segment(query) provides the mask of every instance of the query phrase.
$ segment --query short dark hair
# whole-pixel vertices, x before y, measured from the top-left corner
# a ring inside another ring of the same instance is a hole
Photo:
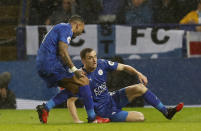
[[[84,23],[84,21],[81,16],[77,15],[73,15],[73,17],[72,15],[68,22],[70,23],[78,21]]]
[[[84,59],[86,56],[86,54],[91,52],[94,51],[92,48],[85,48],[81,50],[80,55],[81,59]]]

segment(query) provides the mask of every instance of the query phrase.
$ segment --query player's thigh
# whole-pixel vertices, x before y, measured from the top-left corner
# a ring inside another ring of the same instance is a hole
[[[59,81],[64,79],[65,78],[72,78],[74,74],[69,72],[67,68],[66,70],[61,63],[57,59],[55,63],[55,61],[51,61],[43,60],[44,61],[37,62],[37,68],[39,76],[46,82],[47,86],[47,87],[51,88],[54,87],[58,87],[58,83]]]
[[[134,84],[136,85],[132,85],[125,88],[125,90],[127,97],[129,101],[130,102],[137,97],[142,96],[147,90],[147,88],[142,84]]]
[[[144,116],[141,112],[133,111],[129,111],[126,119],[127,122],[139,122],[144,121]]]
[[[118,108],[122,108],[126,106],[129,102],[129,101],[126,94],[126,88],[121,88],[123,89],[120,89],[116,91],[112,94],[112,99],[114,100],[115,104]]]
[[[58,82],[58,85],[61,87],[65,88],[74,94],[78,93],[79,87],[84,86],[89,84],[89,81],[87,77],[86,76],[79,79],[77,77],[73,76],[72,78],[64,78]]]

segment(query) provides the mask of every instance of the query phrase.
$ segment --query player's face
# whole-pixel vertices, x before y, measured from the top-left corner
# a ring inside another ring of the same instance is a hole
[[[92,70],[96,69],[97,65],[97,56],[95,51],[93,51],[91,52],[86,54],[84,61],[83,59],[82,61],[85,67],[86,68]]]
[[[77,36],[81,35],[83,33],[84,29],[84,23],[82,23],[78,22],[76,26],[76,30],[73,35],[76,37]]]

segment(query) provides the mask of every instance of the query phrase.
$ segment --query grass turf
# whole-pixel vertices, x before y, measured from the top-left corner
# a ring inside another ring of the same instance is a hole
[[[0,110],[0,131],[75,131],[122,131],[130,131],[128,130],[135,131],[201,131],[201,108],[184,108],[181,112],[177,113],[173,120],[168,120],[159,112],[153,108],[126,108],[123,110],[131,111],[133,110],[142,112],[145,116],[146,119],[145,122],[125,122],[119,123],[121,122],[102,124],[90,124],[86,123],[82,124],[74,124],[70,115],[67,109],[55,109],[51,110],[48,120],[48,124],[40,124],[38,118],[37,114],[35,110]],[[86,114],[84,109],[78,109],[78,113],[81,120],[86,120]]]

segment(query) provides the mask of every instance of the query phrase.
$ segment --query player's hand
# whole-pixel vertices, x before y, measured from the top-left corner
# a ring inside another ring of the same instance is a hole
[[[87,74],[86,71],[81,68],[80,69],[86,77]]]
[[[140,73],[138,73],[138,77],[140,82],[146,86],[148,82],[147,77]]]
[[[80,79],[80,78],[85,76],[83,71],[79,69],[77,69],[74,73],[77,78]]]

